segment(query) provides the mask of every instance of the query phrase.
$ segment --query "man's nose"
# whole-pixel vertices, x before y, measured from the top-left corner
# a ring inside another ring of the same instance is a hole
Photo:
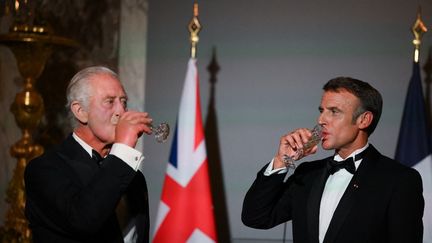
[[[325,124],[325,119],[324,112],[320,113],[320,114],[317,119],[317,123],[322,126],[323,125]]]
[[[125,112],[127,111],[127,106],[126,108],[122,102],[118,101],[117,103],[116,101],[115,110],[115,114],[117,115],[121,115]]]

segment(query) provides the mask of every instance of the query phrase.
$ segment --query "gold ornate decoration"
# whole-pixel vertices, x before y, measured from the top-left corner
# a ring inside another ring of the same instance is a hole
[[[4,226],[0,231],[0,238],[2,242],[15,243],[24,243],[31,242],[31,236],[27,221],[24,215],[25,198],[24,181],[23,176],[25,167],[30,160],[35,157],[42,154],[44,149],[41,145],[34,143],[31,134],[37,127],[44,113],[43,99],[34,87],[37,79],[43,71],[47,60],[56,46],[67,46],[71,47],[79,45],[75,41],[54,35],[50,27],[15,23],[10,29],[8,34],[0,35],[0,43],[9,47],[12,51],[16,59],[19,72],[24,79],[24,88],[22,92],[17,93],[14,101],[11,107],[11,112],[14,114],[16,122],[22,133],[21,139],[14,144],[10,150],[11,155],[17,159],[17,164],[12,178],[8,186],[6,197],[6,201],[9,205]]]
[[[191,56],[192,58],[196,58],[196,54],[197,44],[199,40],[199,38],[198,34],[202,28],[198,18],[198,4],[196,3],[194,3],[193,12],[194,13],[193,17],[190,22],[188,26],[188,29],[190,33],[191,51]]]
[[[414,34],[415,39],[414,37],[413,43],[415,47],[414,56],[414,62],[418,63],[419,61],[419,51],[421,43],[421,39],[424,33],[427,32],[427,29],[424,23],[421,18],[421,8],[419,7],[416,20],[414,24],[411,29],[413,34]]]

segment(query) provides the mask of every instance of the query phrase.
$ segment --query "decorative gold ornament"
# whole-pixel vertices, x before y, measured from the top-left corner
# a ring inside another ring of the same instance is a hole
[[[22,138],[12,146],[10,152],[13,157],[17,159],[17,164],[7,190],[6,201],[10,206],[6,214],[5,226],[0,230],[2,242],[15,243],[27,243],[31,242],[31,235],[27,221],[24,215],[25,197],[24,182],[23,176],[25,167],[31,159],[42,154],[44,150],[41,145],[34,143],[31,133],[37,128],[44,113],[43,99],[34,87],[37,79],[43,71],[47,60],[56,46],[78,46],[75,41],[62,37],[54,36],[51,29],[47,26],[42,26],[28,25],[19,23],[12,26],[8,34],[0,35],[0,43],[9,47],[14,54],[20,74],[24,79],[24,88],[22,92],[17,93],[14,101],[11,107],[11,112],[14,114],[16,122],[22,133]]]
[[[413,43],[415,47],[414,56],[414,62],[418,63],[419,59],[419,51],[421,43],[421,39],[424,33],[427,32],[427,29],[424,23],[421,18],[421,8],[419,7],[416,20],[414,24],[411,29],[413,34],[414,34],[414,38]]]
[[[193,10],[194,14],[188,26],[188,29],[190,33],[191,51],[191,56],[192,58],[196,58],[196,54],[197,44],[199,40],[199,36],[198,35],[201,29],[202,28],[198,18],[198,4],[194,2],[194,6]]]

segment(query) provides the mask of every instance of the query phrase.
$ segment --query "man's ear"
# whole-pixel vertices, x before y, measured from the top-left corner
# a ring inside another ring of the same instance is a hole
[[[360,129],[365,129],[370,126],[373,120],[373,113],[369,111],[366,111],[357,118],[357,122]]]
[[[88,122],[88,113],[84,108],[81,103],[77,102],[79,101],[74,101],[73,103],[72,101],[71,107],[70,107],[75,117],[80,123],[85,124]]]

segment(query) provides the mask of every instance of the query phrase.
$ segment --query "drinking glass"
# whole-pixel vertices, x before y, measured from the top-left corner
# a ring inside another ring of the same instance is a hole
[[[299,158],[303,156],[304,150],[307,150],[318,144],[321,140],[322,136],[322,126],[318,124],[314,126],[314,127],[311,131],[312,135],[308,141],[304,144],[302,149],[300,149],[296,150],[294,155],[293,156],[283,155],[283,161],[288,169],[289,168],[295,169],[296,167],[295,163],[293,163],[299,159]]]
[[[168,124],[166,122],[162,122],[155,127],[152,125],[150,125],[150,127],[153,132],[155,138],[158,143],[162,143],[166,142],[170,132],[170,128]]]
[[[149,126],[152,131],[152,133],[158,143],[162,143],[166,142],[170,132],[170,128],[169,125],[165,122],[163,122],[154,127],[151,123]],[[114,116],[110,119],[113,124],[117,124],[119,119],[119,116]]]

